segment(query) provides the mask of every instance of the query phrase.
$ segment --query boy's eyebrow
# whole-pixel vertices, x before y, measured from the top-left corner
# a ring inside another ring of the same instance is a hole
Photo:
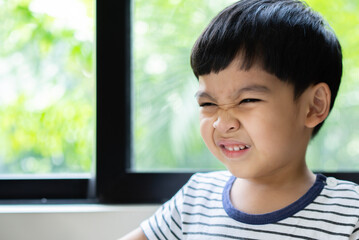
[[[241,95],[244,92],[260,92],[265,93],[270,92],[270,89],[267,87],[263,85],[253,84],[255,85],[250,85],[245,87],[238,90],[235,94],[236,97]]]
[[[240,96],[243,92],[261,92],[265,93],[270,92],[270,89],[268,87],[261,85],[250,85],[243,88],[242,88],[235,92],[234,96],[236,97]],[[203,97],[207,98],[213,101],[216,101],[216,99],[206,92],[202,91],[198,91],[197,93],[196,91],[195,98],[198,98],[196,99]]]
[[[213,101],[216,101],[216,99],[206,92],[202,91],[197,91],[195,94],[195,98],[197,99],[203,97],[207,98]]]

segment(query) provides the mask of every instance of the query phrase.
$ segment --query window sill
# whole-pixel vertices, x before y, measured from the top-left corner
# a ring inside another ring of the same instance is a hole
[[[12,205],[9,204],[5,205],[0,205],[0,214],[5,213],[107,213],[118,213],[139,212],[153,212],[160,206],[155,204],[127,205],[116,205],[94,204],[46,204],[42,205],[36,204],[29,204],[24,205],[20,204]]]

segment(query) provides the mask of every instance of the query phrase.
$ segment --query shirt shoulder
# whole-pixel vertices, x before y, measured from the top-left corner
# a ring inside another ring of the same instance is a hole
[[[333,177],[327,177],[325,182],[325,186],[322,194],[330,198],[345,199],[350,199],[359,201],[359,185],[355,183],[350,181],[337,179]]]
[[[319,211],[320,210],[324,214],[328,215],[327,218],[331,218],[336,221],[347,222],[347,221],[355,224],[359,221],[359,188],[358,184],[349,181],[343,180],[339,180],[332,177],[326,178],[324,188],[318,198],[313,202],[313,206]]]

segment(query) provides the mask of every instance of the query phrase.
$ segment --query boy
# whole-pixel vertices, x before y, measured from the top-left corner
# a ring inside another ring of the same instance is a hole
[[[210,151],[227,167],[228,171],[195,174],[177,194],[136,230],[123,239],[201,239],[359,239],[359,186],[353,183],[313,174],[307,167],[305,160],[306,149],[310,140],[318,131],[332,108],[339,86],[342,73],[342,59],[341,48],[336,36],[320,16],[300,1],[292,0],[242,0],[226,8],[215,17],[196,42],[192,51],[191,64],[194,73],[199,80],[199,88],[196,96],[200,109],[200,128],[203,139]]]

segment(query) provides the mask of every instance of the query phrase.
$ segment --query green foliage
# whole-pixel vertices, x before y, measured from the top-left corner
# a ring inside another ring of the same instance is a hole
[[[49,13],[34,9],[34,1],[26,0],[0,1],[0,18],[2,22],[0,32],[0,61],[2,68],[0,72],[0,88],[2,88],[0,99],[0,159],[0,174],[25,173],[53,173],[90,172],[94,146],[94,99],[93,62],[93,39],[77,38],[79,30],[65,24]],[[84,7],[91,17],[92,1],[86,1]]]
[[[55,173],[90,172],[94,146],[94,111],[93,46],[92,33],[90,38],[83,37],[81,31],[72,24],[65,24],[51,14],[37,10],[33,3],[37,0],[0,0],[0,82],[0,173]],[[134,0],[134,27],[133,31],[134,51],[133,67],[134,75],[134,166],[136,170],[149,171],[200,169],[218,169],[223,167],[207,150],[200,136],[198,122],[198,108],[194,96],[197,86],[197,81],[190,70],[189,57],[191,48],[200,33],[218,11],[234,1],[200,0],[193,1],[187,0]],[[308,150],[307,159],[312,169],[330,171],[359,169],[358,157],[359,131],[355,127],[359,114],[359,47],[357,43],[359,38],[359,2],[355,0],[308,0],[307,3],[324,16],[336,32],[343,47],[344,59],[344,74],[340,91],[333,111],[319,134],[312,142]],[[75,3],[84,6],[85,16],[93,21],[94,13],[92,0],[83,0]],[[89,31],[92,32],[94,27],[92,22]]]
[[[325,1],[319,0],[308,0],[307,3],[324,16],[336,33],[342,46],[344,63],[344,67],[343,76],[340,89],[333,109],[318,136],[317,135],[308,148],[307,160],[312,169],[316,170],[335,171],[350,171],[359,170],[359,163],[358,159],[359,155],[359,130],[355,127],[358,121],[359,117],[359,48],[358,44],[359,36],[359,2],[354,0],[344,0],[340,1],[330,0]]]

